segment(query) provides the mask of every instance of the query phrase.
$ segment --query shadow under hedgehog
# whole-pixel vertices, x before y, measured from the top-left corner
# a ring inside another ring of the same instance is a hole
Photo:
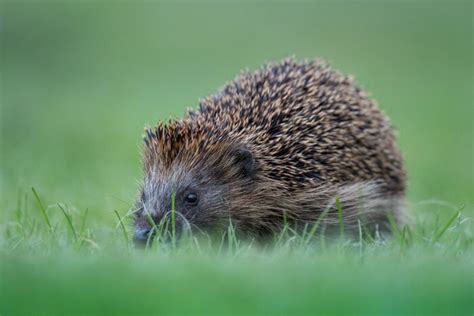
[[[177,231],[187,227],[213,233],[227,229],[230,220],[239,234],[256,238],[262,238],[280,230],[286,222],[301,228],[314,224],[323,213],[322,223],[330,230],[340,224],[338,212],[341,206],[344,228],[349,232],[357,229],[358,223],[385,231],[390,231],[389,219],[393,218],[399,224],[404,222],[404,196],[406,185],[406,175],[391,124],[375,103],[351,78],[332,69],[323,60],[299,61],[290,58],[278,63],[268,64],[256,71],[243,73],[227,84],[216,94],[201,101],[198,110],[188,112],[184,119],[171,121],[146,130],[143,159],[144,177],[135,213],[136,242],[145,242],[152,236],[154,225],[169,217],[173,203],[176,216]]]

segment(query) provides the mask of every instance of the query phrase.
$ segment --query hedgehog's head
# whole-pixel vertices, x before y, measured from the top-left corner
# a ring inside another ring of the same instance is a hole
[[[253,155],[249,149],[242,145],[228,141],[223,137],[211,138],[181,122],[173,122],[167,125],[160,125],[156,128],[147,130],[145,138],[144,161],[144,179],[136,206],[135,217],[135,238],[137,242],[146,242],[149,238],[155,227],[171,219],[171,211],[174,206],[175,214],[175,225],[178,232],[187,228],[198,228],[206,231],[220,229],[227,226],[234,210],[236,201],[240,201],[240,208],[246,209],[242,202],[254,188],[257,166]]]

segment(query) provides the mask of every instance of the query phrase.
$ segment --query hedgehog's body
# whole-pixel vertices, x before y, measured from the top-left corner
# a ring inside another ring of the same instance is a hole
[[[201,228],[216,228],[228,225],[230,218],[239,231],[262,235],[281,228],[284,212],[292,223],[312,224],[328,208],[324,223],[331,225],[337,223],[335,200],[340,199],[346,227],[352,227],[359,222],[385,225],[388,211],[393,213],[395,220],[401,218],[405,181],[405,175],[401,159],[389,121],[352,79],[332,70],[323,61],[299,62],[290,59],[278,64],[270,64],[255,72],[242,74],[216,94],[202,101],[199,110],[190,112],[184,120],[171,122],[147,131],[145,154],[145,179],[136,220],[138,231],[146,232],[149,228],[142,213],[149,212],[156,221],[164,217],[170,210],[172,191],[176,198],[176,209],[182,221]]]

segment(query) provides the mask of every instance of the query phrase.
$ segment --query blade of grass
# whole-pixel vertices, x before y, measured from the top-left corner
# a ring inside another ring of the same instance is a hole
[[[393,233],[398,237],[396,238],[400,238],[400,229],[394,218],[393,213],[390,211],[388,211],[387,214],[387,218],[389,222],[392,232]]]
[[[283,213],[283,224],[284,224],[283,228],[280,233],[277,240],[276,245],[280,245],[280,244],[283,239],[287,234],[288,226],[287,212],[285,210]]]
[[[16,227],[18,227],[18,232],[19,230],[21,234],[24,238],[26,236],[25,233],[24,224],[26,216],[24,214],[27,208],[23,209],[22,203],[23,197],[20,191],[19,190],[17,202],[17,207],[15,212],[16,220]],[[8,238],[11,236],[7,236]],[[7,232],[9,232],[8,229]]]
[[[81,236],[83,235],[84,227],[85,229],[85,224],[88,213],[88,208],[86,208],[85,212],[82,219],[81,226],[79,231],[79,235]]]
[[[236,243],[235,230],[230,217],[229,219],[229,223],[227,236],[228,238],[228,250],[231,254],[233,251],[234,247],[233,247]]]
[[[130,245],[128,235],[124,224],[120,215],[117,210],[114,210],[115,213],[119,221],[124,237],[127,247]]]
[[[462,211],[457,211],[447,222],[442,229],[438,233],[433,240],[432,243],[436,243],[444,234],[447,230],[458,217],[460,216],[461,212]]]
[[[148,235],[147,241],[145,246],[145,250],[149,249],[149,248],[154,236],[156,235],[157,240],[161,237],[161,230],[159,234],[158,233],[159,231],[157,226],[153,218],[150,213],[146,207],[145,203],[143,206],[143,210],[148,223],[152,228],[149,234]],[[161,228],[163,224],[164,223],[160,223]]]
[[[17,220],[17,222],[21,222],[23,217],[22,214],[22,195],[20,190],[18,191],[17,200],[17,204],[16,208],[15,213]]]
[[[326,235],[325,233],[326,229],[326,225],[323,224],[321,231],[320,238],[320,246],[322,251],[326,251]]]
[[[69,227],[73,234],[76,243],[78,240],[78,238],[73,224],[72,221],[71,217],[62,206],[59,202],[57,205],[60,209],[64,215],[68,224]]]
[[[172,238],[172,245],[174,251],[176,248],[176,221],[175,223],[176,217],[175,203],[176,197],[176,193],[173,189],[173,191],[171,195],[171,212]]]
[[[410,246],[413,242],[413,238],[412,231],[409,225],[405,225],[406,229],[406,234],[405,232],[406,237],[404,238],[406,238],[406,242],[407,246]]]
[[[375,243],[376,241],[376,240],[373,235],[374,235],[374,232],[371,232],[370,228],[368,227],[368,223],[362,223],[362,229],[366,239],[368,239],[371,243]]]
[[[36,190],[35,190],[33,186],[31,189],[35,198],[37,205],[41,212],[43,216],[51,234],[53,233],[53,228],[51,224],[47,215],[46,210],[43,205],[41,200]]]
[[[330,210],[330,207],[327,207],[321,214],[318,218],[316,222],[313,226],[309,232],[305,242],[306,246],[308,245],[312,238],[315,234],[319,227],[323,219],[326,217]]]
[[[344,229],[342,205],[341,204],[339,196],[338,198],[336,198],[335,204],[337,211],[339,221],[340,229],[340,238],[343,239],[344,237]]]

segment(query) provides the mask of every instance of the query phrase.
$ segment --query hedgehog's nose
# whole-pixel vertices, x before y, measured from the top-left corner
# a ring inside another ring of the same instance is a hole
[[[134,238],[134,244],[137,246],[142,247],[147,245],[147,243],[150,243],[151,244],[153,238],[154,237],[150,235],[151,231],[151,229],[146,228],[144,229],[138,229],[135,231]]]

